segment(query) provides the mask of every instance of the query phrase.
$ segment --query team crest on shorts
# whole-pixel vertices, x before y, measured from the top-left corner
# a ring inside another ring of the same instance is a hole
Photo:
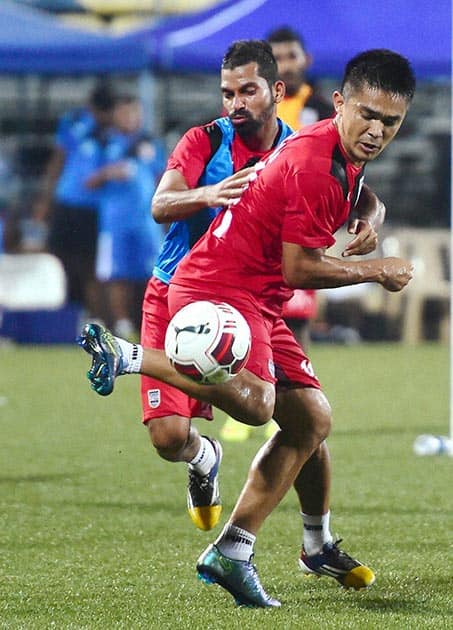
[[[314,371],[313,367],[311,363],[308,359],[304,359],[301,363],[300,366],[301,368],[306,374],[315,379],[318,380],[314,372]]]
[[[147,392],[149,406],[152,408],[156,408],[160,405],[161,399],[161,394],[160,389],[152,389]]]

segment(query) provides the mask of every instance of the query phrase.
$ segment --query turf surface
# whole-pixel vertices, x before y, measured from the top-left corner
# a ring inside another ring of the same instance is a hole
[[[261,529],[256,548],[256,561],[264,587],[284,603],[280,610],[236,609],[231,597],[218,587],[204,585],[196,579],[194,564],[199,554],[217,535],[220,525],[212,532],[198,532],[191,524],[185,510],[185,466],[165,463],[152,453],[145,430],[141,427],[137,377],[122,377],[113,395],[104,399],[91,392],[84,377],[89,360],[78,348],[0,348],[0,628],[17,629],[115,628],[190,629],[372,629],[453,628],[452,478],[453,459],[446,456],[419,458],[411,453],[414,437],[421,432],[448,433],[448,348],[437,344],[414,347],[375,344],[356,347],[313,346],[311,356],[334,410],[334,429],[329,441],[333,457],[332,530],[344,539],[343,547],[373,568],[378,576],[375,585],[366,592],[346,592],[330,579],[303,578],[297,566],[302,528],[294,493],[290,493]],[[225,444],[222,478],[225,518],[233,506],[252,457],[264,438],[260,429],[243,445]],[[218,435],[223,417],[219,414],[209,433]]]

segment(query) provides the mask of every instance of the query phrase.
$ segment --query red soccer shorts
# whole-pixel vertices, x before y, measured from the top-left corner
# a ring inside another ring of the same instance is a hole
[[[207,404],[191,398],[179,390],[156,379],[146,376],[141,376],[141,393],[143,416],[143,424],[155,418],[176,415],[189,418],[201,417],[209,420],[213,418],[211,406]],[[141,344],[145,347],[149,347],[163,350],[166,331],[170,320],[167,302],[168,286],[160,281],[153,277],[148,283],[144,298],[141,337]]]
[[[315,375],[310,361],[296,341],[293,335],[282,318],[264,315],[257,304],[242,292],[222,287],[221,294],[214,294],[208,290],[201,291],[171,284],[168,293],[168,306],[171,316],[186,304],[199,300],[224,301],[239,310],[246,319],[250,327],[252,339],[252,344],[249,359],[245,368],[266,382],[276,383],[277,387],[311,387],[320,389],[320,383]]]

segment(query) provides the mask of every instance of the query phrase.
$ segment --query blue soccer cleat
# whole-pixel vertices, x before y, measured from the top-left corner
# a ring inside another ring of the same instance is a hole
[[[86,352],[92,356],[92,363],[90,369],[86,375],[91,384],[92,389],[100,395],[105,396],[109,395],[113,390],[116,377],[123,372],[124,361],[122,351],[116,339],[110,331],[100,324],[92,323],[88,323],[84,327],[81,335],[77,338],[77,342]]]
[[[334,543],[325,543],[320,553],[308,556],[303,548],[299,564],[301,569],[306,575],[327,576],[333,578],[346,588],[351,588],[358,590],[371,586],[375,580],[375,576],[372,570],[350,556],[345,552],[339,549],[340,539]]]
[[[222,448],[220,443],[216,439],[206,438],[211,442],[216,453],[216,460],[215,464],[207,475],[202,476],[198,474],[189,466],[189,472],[187,498],[187,508],[192,522],[201,530],[207,531],[216,526],[220,518],[222,509],[218,478],[219,469],[222,457]]]
[[[256,568],[250,561],[241,561],[228,558],[221,553],[215,545],[210,545],[197,560],[197,567],[198,577],[207,584],[217,584],[227,590],[234,598],[238,606],[255,607],[280,607],[281,603],[267,594],[260,583]]]

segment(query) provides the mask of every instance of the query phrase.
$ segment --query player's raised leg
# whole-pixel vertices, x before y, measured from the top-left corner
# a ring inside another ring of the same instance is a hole
[[[229,381],[218,385],[203,385],[190,380],[180,374],[172,367],[163,351],[151,348],[144,348],[139,344],[134,344],[115,336],[102,325],[89,323],[84,328],[77,340],[79,344],[92,358],[92,363],[87,375],[93,389],[100,395],[109,395],[113,390],[116,378],[122,374],[138,373],[148,375],[179,389],[195,399],[210,403],[243,422],[256,427],[268,422],[272,415],[275,399],[275,390],[273,384],[259,378],[245,369]]]
[[[102,324],[94,323],[89,323],[84,326],[81,335],[77,338],[77,342],[92,358],[92,362],[87,377],[91,384],[92,389],[100,395],[105,396],[109,395],[113,390],[116,377],[121,374],[125,374],[126,361],[120,344],[115,336],[106,328]],[[138,361],[143,357],[139,357],[139,347],[134,345],[136,348],[135,353]]]

